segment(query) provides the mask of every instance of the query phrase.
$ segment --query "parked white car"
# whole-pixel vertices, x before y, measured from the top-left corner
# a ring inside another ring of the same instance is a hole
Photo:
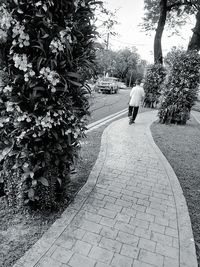
[[[100,91],[98,92],[113,94],[113,93],[117,93],[119,89],[118,84],[118,78],[112,77],[104,77],[100,79],[96,82],[95,88],[96,86],[95,91]]]

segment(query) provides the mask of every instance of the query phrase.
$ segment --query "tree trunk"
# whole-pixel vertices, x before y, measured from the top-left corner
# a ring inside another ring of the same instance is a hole
[[[167,0],[160,0],[160,15],[158,23],[154,40],[154,63],[156,64],[158,63],[163,64],[162,46],[161,43],[162,36],[165,24],[167,15]]]
[[[131,75],[129,81],[129,87],[131,87],[132,79],[133,72],[131,72]]]
[[[197,13],[196,18],[196,24],[194,29],[193,30],[193,34],[188,46],[188,50],[198,50],[199,52],[200,48],[200,9]]]

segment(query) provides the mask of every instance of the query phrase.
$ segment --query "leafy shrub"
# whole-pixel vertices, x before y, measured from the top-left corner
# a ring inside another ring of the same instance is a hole
[[[159,97],[160,97],[162,89],[162,85],[166,75],[166,71],[164,67],[160,64],[153,64],[148,67],[147,72],[145,78],[144,87],[145,95],[144,104],[146,107],[150,107],[152,108],[156,106],[159,101]]]
[[[19,207],[27,203],[37,205],[41,207],[51,207],[56,205],[59,197],[63,195],[69,179],[69,168],[77,154],[80,139],[84,134],[86,122],[85,117],[88,113],[88,91],[84,84],[94,59],[93,41],[95,34],[95,28],[91,22],[94,17],[95,1],[87,0],[37,0],[7,0],[6,5],[1,6],[0,13],[2,18],[0,26],[1,36],[0,44],[2,61],[5,63],[4,72],[8,74],[7,80],[0,91],[0,110],[1,114],[0,133],[2,152],[1,158],[4,181],[4,187],[8,200],[9,205]]]
[[[161,123],[169,123],[186,124],[186,121],[189,119],[191,107],[193,106],[197,97],[197,90],[199,81],[199,77],[200,57],[198,53],[194,51],[188,52],[182,50],[178,50],[173,53],[173,57],[171,61],[171,66],[166,82],[165,89],[163,95],[163,100],[161,106],[159,110],[159,117]]]

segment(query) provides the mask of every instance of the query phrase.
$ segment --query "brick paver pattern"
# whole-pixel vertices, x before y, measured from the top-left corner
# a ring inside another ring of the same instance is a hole
[[[143,121],[138,120],[134,125],[128,125],[128,119],[124,119],[114,123],[111,128],[106,130],[107,147],[106,160],[101,171],[96,185],[78,213],[70,224],[56,240],[49,250],[38,262],[35,266],[40,267],[106,267],[110,266],[115,267],[179,267],[179,234],[177,224],[177,217],[175,201],[169,180],[164,168],[153,148],[145,132],[150,119],[147,114]]]

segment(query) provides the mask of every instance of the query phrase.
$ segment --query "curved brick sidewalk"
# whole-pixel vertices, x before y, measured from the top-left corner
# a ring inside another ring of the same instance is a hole
[[[156,112],[146,112],[138,115],[135,125],[128,125],[128,118],[119,120],[111,124],[104,132],[100,154],[87,183],[78,194],[74,203],[67,208],[61,219],[57,220],[43,236],[14,266],[19,267],[61,267],[106,267],[110,266],[117,267],[197,267],[195,251],[190,221],[185,200],[177,178],[168,162],[153,141],[149,128],[150,124],[156,119]]]

